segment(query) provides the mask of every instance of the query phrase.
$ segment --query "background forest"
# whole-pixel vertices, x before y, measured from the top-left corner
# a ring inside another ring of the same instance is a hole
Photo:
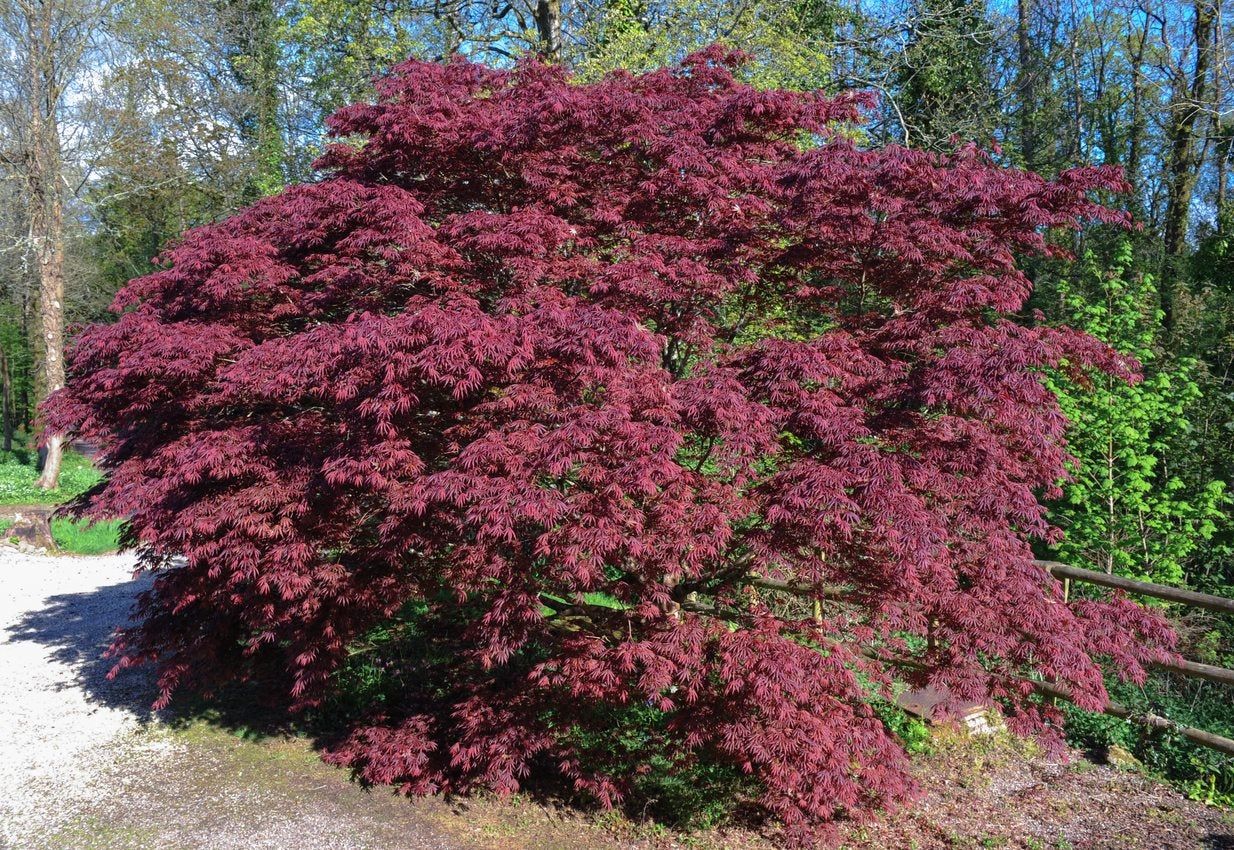
[[[1219,2],[1020,0],[1016,3],[940,0],[483,0],[0,0],[0,333],[4,450],[28,456],[38,400],[61,384],[64,326],[107,316],[106,306],[122,282],[151,270],[154,255],[186,228],[215,220],[292,182],[311,181],[329,113],[370,93],[372,76],[403,57],[442,59],[457,54],[500,66],[534,51],[590,80],[613,69],[648,70],[719,39],[755,55],[749,70],[757,84],[789,88],[870,89],[881,97],[866,143],[944,150],[968,139],[993,150],[998,161],[1051,176],[1082,162],[1123,168],[1129,191],[1102,200],[1129,213],[1138,225],[1129,231],[1098,228],[1063,241],[1067,256],[1031,263],[1035,307],[1022,321],[1081,327],[1142,362],[1146,379],[1133,387],[1100,375],[1083,388],[1051,376],[1069,417],[1076,476],[1052,511],[1066,538],[1040,553],[1079,566],[1234,596],[1234,533],[1225,485],[1234,471],[1234,197],[1230,197],[1234,154],[1234,27]],[[1234,766],[1229,759],[1110,719],[1076,714],[1070,731],[1075,742],[1092,748],[1119,744],[1202,799],[1234,803]],[[1219,685],[1157,674],[1144,688],[1112,687],[1115,699],[1226,735],[1234,735],[1230,694]],[[1187,658],[1234,667],[1234,624],[1205,613],[1173,611]],[[56,484],[55,449],[41,485]]]

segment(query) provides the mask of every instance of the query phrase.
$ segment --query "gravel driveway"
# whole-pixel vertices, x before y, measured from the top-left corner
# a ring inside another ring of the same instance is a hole
[[[106,665],[99,656],[113,627],[123,620],[130,601],[142,582],[131,580],[131,557],[56,558],[25,554],[3,545],[0,554],[0,714],[0,846],[28,847],[33,836],[50,828],[81,804],[107,796],[110,790],[99,785],[105,773],[100,767],[115,747],[131,742],[143,718],[143,681],[137,676],[121,681],[106,681]]]
[[[0,545],[0,848],[7,850],[264,850],[426,850],[491,846],[484,835],[468,835],[466,821],[435,800],[417,806],[383,792],[367,793],[348,781],[345,773],[323,765],[303,741],[290,740],[250,741],[205,723],[171,726],[146,710],[153,697],[149,679],[136,672],[107,681],[108,663],[99,657],[114,627],[124,622],[133,598],[148,579],[133,580],[131,556],[53,557],[28,554]]]

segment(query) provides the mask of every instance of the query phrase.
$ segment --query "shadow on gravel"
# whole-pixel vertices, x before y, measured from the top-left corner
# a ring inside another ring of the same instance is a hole
[[[102,656],[116,627],[126,624],[135,596],[149,585],[148,577],[50,597],[40,609],[28,612],[0,636],[5,641],[35,643],[49,648],[53,659],[74,671],[74,679],[63,687],[80,687],[92,703],[129,712],[143,722],[154,718],[150,705],[156,693],[149,668],[128,669],[112,680],[106,677],[113,663]],[[259,795],[289,795],[304,812],[329,812],[332,818],[352,818],[364,829],[410,830],[420,836],[411,846],[386,842],[384,846],[442,847],[455,845],[438,839],[433,826],[389,795],[343,795],[328,773],[308,771],[277,749],[222,747],[218,740],[240,743],[225,736],[205,744],[197,737],[197,758],[205,760],[188,771],[202,773],[213,794],[220,788],[241,788],[240,798],[268,799]],[[250,685],[231,688],[209,702],[182,699],[169,712],[158,712],[158,721],[191,731],[194,723],[203,723],[247,742],[296,735],[317,748],[328,746],[347,725],[341,718],[326,716],[289,718],[285,711],[262,700],[261,687]],[[456,797],[447,801],[455,818],[470,824],[487,813],[495,826],[519,837],[527,830],[522,814],[494,816],[490,809]],[[1056,799],[1062,807],[1046,809],[1065,826],[1058,812],[1069,812],[1073,802],[1092,792],[1097,776],[1064,773],[1067,783],[1046,791],[1045,804]],[[570,811],[578,801],[568,791],[551,783],[528,788],[526,797],[547,812]],[[1234,850],[1234,836],[1214,817],[1196,826],[1192,846],[1209,850]],[[932,793],[945,818],[958,786],[945,761],[937,763]],[[560,822],[580,841],[590,841],[594,834],[577,830],[579,822],[568,818]],[[1145,822],[1156,838],[1181,827]],[[339,815],[331,807],[341,800],[349,807]],[[151,810],[167,804],[156,795]],[[240,760],[261,758],[260,767]],[[631,812],[632,819],[646,818],[645,812]],[[244,773],[249,784],[234,785]],[[226,823],[238,823],[236,815],[227,815]],[[990,824],[983,820],[979,825],[983,835]],[[936,823],[925,822],[928,829],[942,829]],[[267,785],[254,786],[254,775]],[[1110,847],[1123,845],[1101,843],[1091,846]],[[948,831],[956,824],[945,820]],[[1165,843],[1147,846],[1183,846]]]
[[[269,701],[270,690],[253,683],[234,685],[208,699],[181,694],[170,708],[156,713],[150,708],[157,694],[151,665],[144,665],[123,670],[113,680],[107,677],[115,662],[104,656],[116,628],[127,625],[136,596],[151,585],[149,576],[75,593],[51,596],[41,609],[25,613],[15,624],[0,632],[0,640],[33,642],[49,648],[53,659],[76,671],[72,684],[82,689],[92,703],[129,712],[143,723],[155,718],[175,729],[202,721],[249,741],[290,735],[307,736],[318,746],[337,739],[340,730],[336,719],[292,717],[280,706]]]
[[[115,662],[104,656],[116,628],[127,625],[136,596],[151,585],[149,576],[78,593],[56,595],[48,599],[43,609],[26,613],[19,621],[0,634],[0,639],[38,643],[51,649],[53,659],[75,670],[74,684],[82,689],[92,703],[127,711],[144,723],[156,718],[175,729],[201,720],[248,741],[294,734],[310,736],[318,746],[339,734],[334,724],[317,719],[291,718],[279,705],[269,703],[269,691],[253,683],[231,686],[209,700],[181,694],[170,708],[156,713],[150,708],[157,694],[151,665],[126,668],[113,679],[107,677]]]
[[[78,593],[56,595],[50,598],[42,609],[27,613],[5,632],[5,640],[32,642],[51,648],[53,660],[68,666],[76,672],[75,684],[81,687],[91,701],[112,708],[126,710],[145,722],[152,718],[151,704],[156,693],[149,671],[140,668],[126,671],[114,679],[106,677],[114,662],[103,656],[117,627],[127,624],[130,610],[136,595],[149,585],[149,579],[135,579]]]
[[[168,709],[156,712],[150,708],[157,694],[151,666],[147,665],[122,670],[114,679],[107,678],[114,661],[103,656],[117,627],[127,625],[135,596],[151,584],[148,577],[81,592],[52,596],[41,609],[29,612],[0,635],[2,640],[34,642],[49,648],[54,659],[76,672],[74,678],[63,687],[80,687],[92,703],[129,712],[143,723],[154,720],[172,729],[191,730],[199,723],[250,743],[296,738],[305,740],[316,752],[332,747],[346,735],[357,717],[349,711],[337,708],[292,715],[270,695],[286,692],[286,688],[273,688],[256,680],[228,686],[208,699],[181,693]],[[556,807],[575,797],[566,788],[554,781],[542,784],[533,783],[525,788],[527,798]],[[448,802],[455,815],[465,815],[471,803],[463,798],[451,798]],[[367,783],[356,783],[368,791]]]

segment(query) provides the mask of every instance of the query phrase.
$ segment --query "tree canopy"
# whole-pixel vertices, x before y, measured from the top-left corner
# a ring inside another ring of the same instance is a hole
[[[373,630],[416,629],[416,646],[387,660],[400,689],[331,752],[366,778],[418,793],[518,788],[529,776],[555,772],[607,804],[620,798],[632,777],[594,762],[580,740],[607,728],[613,710],[640,705],[662,719],[662,756],[728,765],[751,778],[758,806],[802,842],[839,814],[860,817],[911,793],[904,755],[869,703],[898,681],[931,682],[957,699],[999,699],[1013,728],[1050,735],[1059,713],[1027,681],[1042,678],[1093,709],[1106,701],[1100,661],[1136,680],[1173,640],[1162,620],[1125,600],[1067,602],[1033,557],[1031,541],[1057,539],[1040,501],[1066,476],[1065,422],[1044,371],[1097,369],[1132,380],[1134,365],[1083,332],[1013,323],[1032,289],[1016,258],[1049,251],[1043,230],[1124,221],[1091,195],[1124,187],[1113,168],[1072,168],[1053,180],[998,166],[972,146],[948,154],[853,143],[867,98],[756,89],[733,78],[742,55],[713,46],[668,69],[574,84],[564,70],[527,60],[505,71],[466,62],[405,62],[379,83],[377,100],[337,111],[319,182],[294,187],[190,233],[116,297],[117,321],[84,330],[71,346],[68,386],[47,404],[50,425],[100,443],[107,479],[77,504],[86,516],[122,515],[154,584],[114,646],[119,667],[154,662],[162,697],[256,679],[298,708],[323,700],[350,648]]]

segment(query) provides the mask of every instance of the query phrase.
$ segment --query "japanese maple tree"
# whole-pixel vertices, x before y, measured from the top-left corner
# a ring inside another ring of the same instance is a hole
[[[1041,377],[1048,368],[1103,369],[1131,378],[1131,365],[1081,333],[1013,323],[1031,288],[1014,257],[1048,250],[1045,231],[1119,219],[1091,196],[1122,185],[1114,169],[1077,168],[1053,180],[1000,167],[973,147],[947,155],[855,144],[864,98],[752,89],[733,78],[741,56],[713,47],[668,70],[577,85],[560,69],[529,62],[501,71],[463,62],[402,64],[380,83],[378,101],[338,111],[320,182],[291,188],[224,221],[190,231],[163,256],[161,270],[127,284],[115,302],[119,320],[82,331],[71,352],[69,385],[46,406],[49,425],[100,443],[107,478],[77,505],[88,517],[123,515],[153,585],[113,647],[119,666],[156,663],[161,698],[253,678],[282,689],[293,710],[328,697],[343,659],[374,628],[397,634],[417,605],[417,641],[387,659],[400,690],[329,754],[369,779],[416,793],[515,790],[533,771],[555,772],[607,804],[619,800],[633,778],[590,757],[582,742],[627,705],[662,718],[661,753],[682,766],[702,759],[744,770],[788,840],[812,841],[835,816],[859,817],[909,794],[903,751],[870,706],[895,681],[932,682],[958,699],[998,700],[1016,730],[1048,732],[1058,715],[1026,681],[1047,680],[1093,709],[1105,703],[1101,662],[1134,679],[1172,640],[1159,620],[1126,600],[1068,602],[1033,557],[1029,541],[1054,537],[1040,503],[1065,475],[1064,419]]]

